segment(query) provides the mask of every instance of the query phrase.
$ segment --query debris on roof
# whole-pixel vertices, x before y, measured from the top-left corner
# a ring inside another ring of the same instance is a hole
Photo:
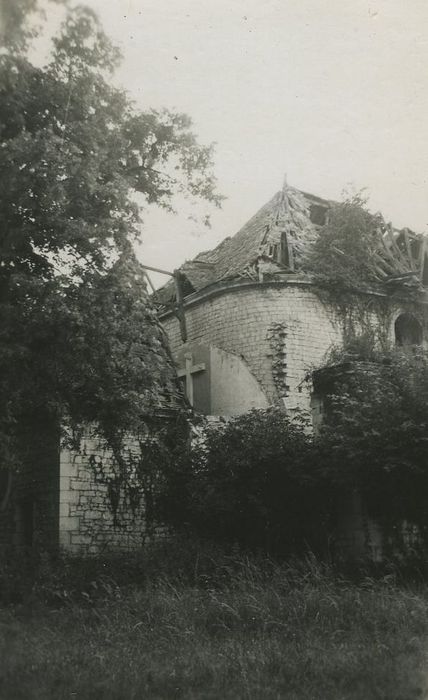
[[[214,250],[202,252],[192,260],[184,263],[180,269],[184,279],[183,295],[186,296],[223,280],[242,278],[260,280],[264,277],[299,272],[306,251],[310,249],[320,230],[328,221],[329,211],[336,203],[296,189],[284,183],[283,188],[266,204],[232,237],[226,237]],[[413,286],[428,285],[428,246],[426,238],[407,229],[396,230],[389,224],[377,232],[379,244],[374,260],[379,282],[391,286]],[[154,294],[155,303],[165,306],[175,301],[174,284],[169,282]]]
[[[399,230],[393,228],[391,224],[387,224],[383,230],[378,231],[380,245],[375,257],[378,266],[379,280],[388,285],[397,285],[410,287],[428,286],[428,239],[424,236],[413,232],[406,228]]]

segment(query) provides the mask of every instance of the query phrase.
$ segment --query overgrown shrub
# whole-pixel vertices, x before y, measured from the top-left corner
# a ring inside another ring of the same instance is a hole
[[[367,202],[362,194],[356,194],[330,208],[327,223],[322,227],[316,240],[307,255],[304,266],[321,281],[330,287],[334,286],[347,289],[363,288],[378,283],[378,277],[374,260],[374,253],[379,245],[378,231],[386,225],[380,214],[372,214],[367,208]]]
[[[315,440],[317,469],[336,492],[336,500],[345,492],[356,489],[360,492],[369,514],[380,525],[384,535],[384,548],[391,547],[391,551],[417,555],[428,543],[428,358],[426,353],[418,348],[409,353],[396,349],[386,352],[373,352],[370,360],[348,362],[337,366],[334,382],[326,399],[323,424]]]
[[[320,480],[314,469],[312,439],[307,420],[302,414],[290,419],[279,407],[266,410],[256,410],[205,429],[203,438],[194,445],[186,457],[176,462],[169,473],[164,492],[158,504],[162,517],[177,527],[186,527],[199,535],[216,541],[234,543],[243,548],[262,551],[277,555],[301,552],[308,548],[320,550],[325,542],[329,501],[328,494],[322,491]]]
[[[374,349],[360,360],[356,354],[337,356],[333,372],[334,381],[325,395],[323,424],[314,437],[306,419],[302,414],[292,419],[281,409],[256,410],[205,429],[203,439],[196,440],[189,450],[181,451],[165,473],[156,505],[157,518],[179,529],[218,542],[253,551],[263,551],[275,556],[299,555],[309,549],[321,555],[334,554],[336,541],[343,536],[343,513],[355,492],[362,498],[362,521],[354,525],[364,530],[367,517],[376,522],[383,536],[383,555],[404,557],[420,563],[428,547],[428,355],[422,351],[406,352],[399,350],[379,351]]]

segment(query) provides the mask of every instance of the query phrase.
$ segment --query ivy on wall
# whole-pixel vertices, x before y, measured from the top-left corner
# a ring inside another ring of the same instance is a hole
[[[386,350],[390,344],[393,312],[396,308],[408,310],[413,314],[419,314],[423,297],[423,288],[417,279],[417,271],[413,260],[405,260],[405,256],[394,241],[393,234],[388,239],[391,249],[386,242],[382,247],[383,234],[388,227],[380,214],[372,214],[367,207],[367,198],[359,193],[330,208],[327,222],[320,230],[304,261],[304,267],[315,283],[314,290],[320,300],[330,313],[332,322],[341,326],[344,345],[360,354],[366,355],[376,349]],[[411,271],[405,272],[406,263],[411,266]],[[382,264],[387,265],[382,272]]]
[[[287,364],[286,359],[287,357],[286,348],[287,328],[285,322],[274,322],[268,327],[267,337],[271,352],[270,356],[271,360],[272,376],[278,399],[281,400],[287,397],[289,389],[287,382]]]
[[[155,506],[161,482],[166,476],[179,451],[186,450],[189,431],[189,417],[184,413],[175,415],[174,419],[160,418],[152,423],[145,432],[133,437],[128,448],[123,449],[122,445],[127,442],[123,437],[117,450],[110,452],[108,458],[103,459],[102,455],[106,451],[100,448],[97,455],[91,454],[88,459],[96,483],[106,487],[107,497],[106,505],[112,514],[114,527],[120,528],[123,524],[120,509],[121,502],[128,522],[130,517],[144,519],[146,535],[150,536],[154,534],[156,528],[155,515]]]

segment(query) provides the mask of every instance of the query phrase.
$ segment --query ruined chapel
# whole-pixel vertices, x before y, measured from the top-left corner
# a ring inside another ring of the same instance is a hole
[[[166,331],[174,360],[164,367],[174,382],[181,381],[185,396],[196,412],[209,416],[231,416],[278,403],[291,413],[300,409],[310,412],[315,426],[322,419],[324,394],[329,388],[325,369],[334,348],[339,348],[369,327],[391,344],[428,347],[428,248],[425,237],[406,229],[398,230],[387,224],[377,229],[372,252],[375,277],[370,286],[358,287],[332,302],[316,271],[308,272],[304,259],[328,222],[334,203],[285,185],[235,235],[224,239],[214,250],[204,252],[183,265],[172,280],[153,295],[164,331],[159,328],[164,340]],[[86,435],[78,451],[61,449],[57,435],[48,444],[41,433],[40,459],[32,453],[28,479],[3,511],[1,505],[7,495],[7,485],[0,484],[0,543],[62,550],[72,554],[94,554],[108,550],[130,550],[140,547],[146,534],[146,521],[141,507],[135,509],[129,494],[119,492],[112,510],[112,478],[100,482],[96,471],[101,461],[114,478],[113,456]],[[355,517],[349,527],[355,529]],[[132,436],[128,448],[133,450]]]
[[[396,230],[389,223],[377,232],[373,263],[377,278],[370,288],[355,289],[347,298],[330,303],[316,275],[304,271],[305,256],[326,222],[334,203],[286,185],[233,236],[225,239],[213,250],[202,253],[179,268],[183,308],[177,309],[176,287],[171,281],[156,293],[161,320],[167,333],[188,398],[196,410],[208,415],[230,416],[279,402],[290,412],[299,408],[313,412],[315,422],[322,403],[322,382],[316,381],[333,348],[343,347],[351,328],[354,334],[362,333],[367,324],[376,331],[382,329],[385,339],[392,344],[426,346],[428,339],[428,248],[425,237],[408,229]]]

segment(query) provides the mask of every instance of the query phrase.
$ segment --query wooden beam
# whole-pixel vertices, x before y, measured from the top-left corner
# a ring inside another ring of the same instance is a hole
[[[375,262],[373,264],[376,273],[379,277],[384,278],[384,279],[389,277],[389,275],[380,265]]]
[[[172,272],[166,271],[165,270],[146,265],[142,264],[141,263],[141,267],[147,270],[148,270],[173,277],[174,277],[176,271]]]
[[[419,279],[422,283],[423,278],[425,262],[426,246],[426,240],[424,237],[421,242],[421,246],[419,256]]]
[[[175,286],[176,296],[176,314],[179,321],[182,341],[185,343],[187,340],[187,332],[185,315],[184,306],[183,293],[181,284],[182,274],[179,270],[174,270],[173,277]]]
[[[394,238],[390,226],[387,229],[387,234],[386,234],[388,238],[391,243],[392,249],[396,255],[396,257],[401,264],[404,268],[404,272],[409,270],[409,266],[408,262],[397,244]]]
[[[383,235],[381,233],[380,235],[380,239],[382,243],[384,250],[386,253],[388,257],[394,264],[395,271],[403,272],[408,270],[403,270],[402,267],[397,259],[397,257],[393,255],[390,248],[388,247],[385,239]]]
[[[381,255],[379,252],[375,251],[373,254],[373,258],[377,264],[382,265],[386,272],[387,273],[389,273],[396,274],[397,270],[395,266],[393,266],[391,262]]]
[[[155,288],[153,283],[147,271],[146,272],[145,270],[144,275],[148,282],[153,292],[156,292],[156,288]]]
[[[402,232],[407,252],[411,267],[414,272],[417,268],[413,256],[410,243],[409,232],[407,228],[404,228]]]

